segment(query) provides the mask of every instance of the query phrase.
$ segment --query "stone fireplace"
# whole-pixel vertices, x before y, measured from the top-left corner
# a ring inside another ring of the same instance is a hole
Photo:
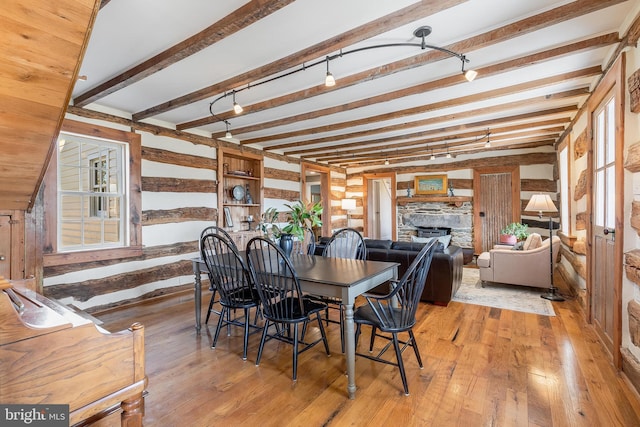
[[[419,228],[424,227],[450,228],[452,237],[451,244],[466,248],[473,248],[473,206],[471,202],[454,203],[443,201],[433,201],[417,200],[413,201],[409,198],[403,198],[402,202],[398,202],[398,241],[411,241],[411,236],[417,236]]]

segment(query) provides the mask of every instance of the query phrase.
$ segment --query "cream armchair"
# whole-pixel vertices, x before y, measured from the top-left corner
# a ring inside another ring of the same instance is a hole
[[[525,250],[513,250],[509,247],[499,245],[487,252],[482,253],[477,260],[481,282],[494,282],[517,285],[545,288],[550,288],[550,260],[549,239],[545,239],[537,248]],[[559,236],[552,236],[554,268],[561,245]]]

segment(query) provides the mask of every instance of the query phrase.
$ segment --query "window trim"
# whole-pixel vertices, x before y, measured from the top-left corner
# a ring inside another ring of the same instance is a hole
[[[45,209],[43,244],[44,251],[43,258],[44,267],[103,260],[118,259],[138,256],[142,255],[141,162],[141,135],[135,133],[104,127],[98,125],[70,120],[64,120],[60,131],[123,142],[129,145],[129,174],[128,178],[129,218],[129,238],[125,247],[81,250],[70,252],[58,252],[57,243],[57,156],[52,156],[44,179],[43,202]]]

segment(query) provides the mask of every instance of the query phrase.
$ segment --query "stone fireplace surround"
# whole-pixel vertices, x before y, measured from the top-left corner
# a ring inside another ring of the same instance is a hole
[[[451,228],[451,244],[465,248],[473,248],[473,206],[471,202],[467,202],[455,204],[437,201],[417,201],[409,201],[398,205],[397,209],[398,227],[398,241],[411,241],[411,236],[417,236],[418,227],[446,227]]]

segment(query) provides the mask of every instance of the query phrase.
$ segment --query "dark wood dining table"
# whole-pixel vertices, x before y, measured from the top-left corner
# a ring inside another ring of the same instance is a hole
[[[321,256],[296,254],[291,256],[291,261],[299,279],[302,291],[318,295],[340,298],[345,310],[345,348],[347,375],[348,379],[347,391],[350,399],[354,399],[356,390],[355,377],[355,332],[353,316],[355,299],[360,295],[387,281],[397,279],[397,273],[398,263],[388,262],[334,258],[326,258]],[[201,274],[207,272],[205,263],[199,258],[192,260],[195,282],[195,305],[196,329],[199,334],[201,327]]]

